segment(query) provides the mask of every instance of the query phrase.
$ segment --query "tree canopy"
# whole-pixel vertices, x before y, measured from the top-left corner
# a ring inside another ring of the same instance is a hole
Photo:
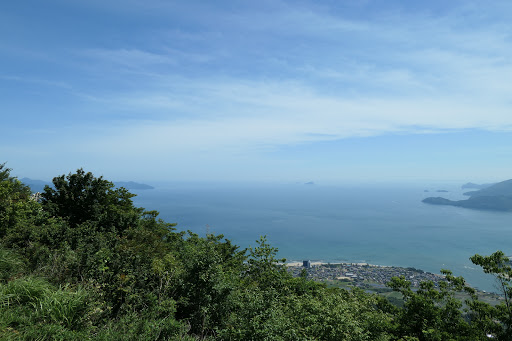
[[[53,178],[53,187],[47,186],[39,199],[31,195],[30,190],[12,175],[6,165],[0,165],[0,339],[27,340],[265,340],[486,340],[490,334],[497,340],[511,340],[511,269],[505,254],[498,252],[489,256],[474,255],[471,260],[498,279],[503,293],[502,303],[492,306],[479,300],[474,290],[467,286],[463,279],[444,271],[447,281],[437,287],[431,282],[423,282],[416,291],[405,278],[394,278],[388,285],[401,294],[404,302],[403,307],[394,306],[384,298],[361,291],[327,287],[304,276],[293,278],[277,257],[277,250],[263,237],[250,249],[241,249],[221,235],[208,234],[203,237],[191,232],[178,232],[174,226],[158,218],[158,212],[135,207],[131,199],[134,195],[123,188],[116,188],[111,182],[80,169],[74,173]],[[463,302],[459,293],[464,293],[468,299]]]

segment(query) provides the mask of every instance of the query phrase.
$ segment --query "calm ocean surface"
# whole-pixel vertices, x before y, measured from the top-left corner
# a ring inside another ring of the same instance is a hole
[[[222,235],[241,247],[256,246],[255,240],[266,234],[271,245],[279,249],[279,256],[291,260],[309,259],[336,262],[367,262],[372,264],[413,267],[436,273],[443,268],[451,269],[455,275],[461,275],[472,285],[482,290],[495,291],[494,279],[469,262],[469,257],[476,253],[487,255],[500,249],[508,255],[512,254],[512,213],[481,211],[445,206],[436,206],[424,204],[420,201],[427,196],[441,196],[452,199],[462,199],[462,188],[452,185],[413,185],[360,187],[307,185],[255,186],[227,186],[211,185],[170,185],[147,191],[133,191],[139,195],[134,198],[135,205],[159,211],[161,218],[168,222],[176,222],[178,230],[190,230],[203,236],[208,232]],[[440,189],[448,190],[448,193],[436,193]]]

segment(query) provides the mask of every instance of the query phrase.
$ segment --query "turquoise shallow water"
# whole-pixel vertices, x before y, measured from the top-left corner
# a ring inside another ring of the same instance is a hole
[[[465,277],[470,284],[483,290],[495,291],[494,280],[469,261],[471,255],[478,253],[487,255],[499,249],[511,255],[512,227],[512,213],[470,210],[462,208],[422,204],[421,200],[428,196],[441,196],[453,199],[463,198],[460,186],[430,186],[426,185],[376,186],[372,187],[285,185],[275,186],[167,185],[166,188],[136,192],[135,205],[160,211],[162,218],[169,222],[177,222],[179,230],[190,230],[201,235],[207,232],[221,234],[242,247],[254,246],[260,235],[266,235],[271,244],[279,249],[279,256],[292,260],[301,260],[305,259],[331,261],[366,262],[374,264],[413,267],[436,273],[445,268]],[[449,193],[436,193],[438,188],[447,189]]]

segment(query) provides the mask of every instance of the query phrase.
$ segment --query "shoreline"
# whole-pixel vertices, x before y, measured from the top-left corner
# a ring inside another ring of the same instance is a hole
[[[315,266],[330,265],[345,265],[360,266],[364,266],[384,268],[402,268],[407,269],[406,267],[394,266],[384,265],[380,265],[372,264],[364,262],[359,262],[337,261],[333,262],[317,261],[310,261],[310,263],[311,267]],[[292,267],[303,266],[303,261],[287,261],[283,264],[288,267]],[[421,269],[416,269],[419,270]]]
[[[303,262],[293,261],[284,264],[289,272],[298,277],[305,269],[307,276],[316,281],[342,280],[351,282],[357,286],[363,286],[369,283],[375,283],[384,287],[394,277],[403,277],[410,282],[413,287],[419,287],[421,281],[433,281],[437,287],[441,281],[446,280],[444,275],[428,272],[411,267],[406,267],[385,266],[363,263],[324,262],[320,261],[309,262],[308,266],[304,266]]]
[[[311,280],[345,288],[353,287],[357,287],[373,293],[386,295],[386,292],[393,291],[387,285],[393,277],[402,277],[409,282],[413,290],[420,288],[421,282],[428,281],[433,282],[436,288],[439,288],[441,282],[446,281],[446,276],[441,274],[437,274],[410,267],[384,266],[365,263],[339,262],[328,262],[318,261],[310,262],[310,267],[304,267],[303,262],[295,261],[285,262],[286,270],[295,277],[303,276],[305,270],[307,278]],[[497,304],[503,299],[498,292],[481,290],[466,282],[466,284],[476,290],[480,298],[487,300],[493,304]]]
[[[299,261],[294,260],[282,263],[289,271],[298,275],[297,270],[306,269],[313,280],[323,280],[330,277],[330,279],[349,279],[353,281],[369,280],[376,280],[373,276],[376,271],[384,275],[385,278],[390,279],[389,273],[391,272],[395,275],[401,276],[402,275],[416,287],[421,280],[432,280],[435,282],[445,280],[446,276],[440,273],[429,272],[415,267],[409,267],[389,265],[380,265],[363,262],[351,262],[341,261],[327,262],[322,260],[314,261],[310,261],[310,267],[304,267],[303,261]],[[485,294],[498,294],[497,292],[489,290],[484,290],[472,285],[466,281],[466,284],[474,289],[478,292]],[[355,276],[351,273],[347,277],[339,272],[346,272],[347,268],[351,268],[357,272],[364,271],[359,276]],[[332,273],[328,274],[321,268],[329,268],[338,270],[337,274]],[[376,281],[385,284],[386,280],[380,279]],[[365,273],[364,269],[371,270],[372,273]],[[512,255],[508,257],[512,259]]]

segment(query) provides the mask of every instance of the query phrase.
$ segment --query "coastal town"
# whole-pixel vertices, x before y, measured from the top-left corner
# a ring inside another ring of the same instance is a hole
[[[404,276],[406,280],[410,281],[413,287],[418,287],[420,282],[425,281],[433,281],[437,286],[440,281],[445,281],[444,276],[427,272],[413,268],[406,268],[391,266],[381,266],[364,263],[333,263],[311,262],[309,260],[301,262],[293,262],[286,264],[288,270],[295,276],[300,276],[304,270],[309,278],[318,281],[341,281],[350,282],[354,286],[361,286],[371,284],[378,286],[384,286],[394,277]]]

